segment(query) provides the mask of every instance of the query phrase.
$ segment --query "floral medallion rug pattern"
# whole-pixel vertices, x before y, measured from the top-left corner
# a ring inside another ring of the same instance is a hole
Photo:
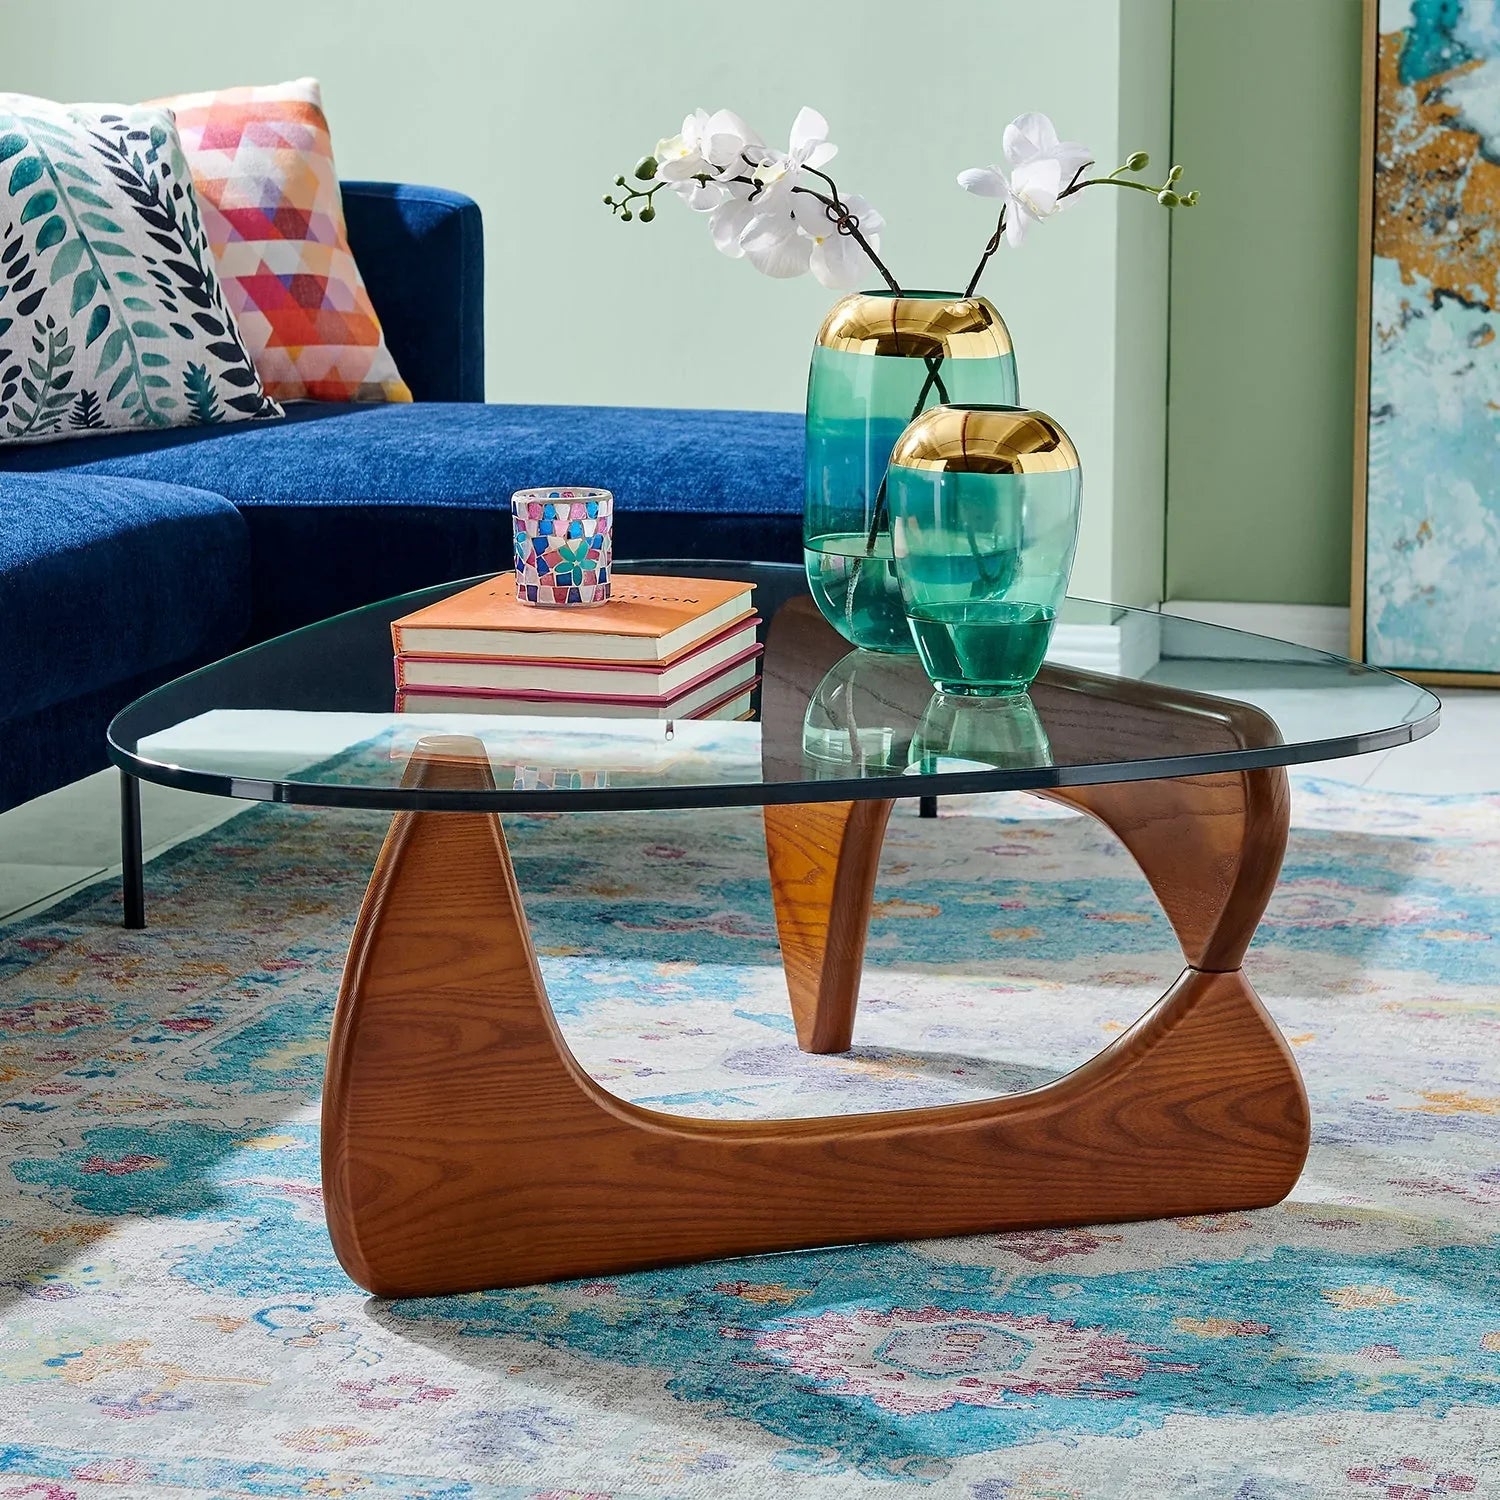
[[[114,890],[103,885],[0,932],[0,1495],[53,1500],[308,1496],[560,1500],[905,1493],[1002,1500],[1163,1494],[1260,1500],[1500,1496],[1500,798],[1394,797],[1304,780],[1284,877],[1247,966],[1305,1069],[1316,1125],[1308,1171],[1287,1203],[1259,1213],[791,1254],[470,1296],[385,1302],[363,1295],[336,1266],[320,1218],[316,1107],[332,996],[382,819],[259,807],[152,864],[150,930],[121,931]],[[1094,1053],[1160,993],[1180,965],[1168,928],[1127,856],[1091,821],[1019,797],[956,801],[935,824],[898,809],[883,858],[855,1051],[812,1059],[794,1049],[755,812],[516,818],[507,824],[555,1006],[579,1058],[611,1089],[654,1107],[708,1116],[809,1114],[939,1103],[1033,1086]]]

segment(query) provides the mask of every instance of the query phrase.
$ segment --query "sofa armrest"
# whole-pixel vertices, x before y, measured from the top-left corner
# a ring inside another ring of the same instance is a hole
[[[478,204],[462,194],[438,188],[355,180],[341,185],[349,242],[397,366],[417,401],[483,402],[484,390],[482,221]]]

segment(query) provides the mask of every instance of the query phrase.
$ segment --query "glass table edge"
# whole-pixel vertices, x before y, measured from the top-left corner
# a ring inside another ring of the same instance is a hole
[[[515,812],[683,810],[966,795],[1181,778],[1277,768],[1348,758],[1398,747],[1425,737],[1437,727],[1441,711],[1435,707],[1425,718],[1347,738],[1132,761],[859,778],[777,782],[685,783],[679,786],[581,788],[561,790],[447,790],[268,780],[184,769],[142,759],[109,738],[108,758],[122,772],[157,785],[248,801],[386,811]]]
[[[106,730],[107,759],[124,773],[154,784],[239,800],[391,811],[434,810],[462,811],[673,810],[975,794],[1162,779],[1289,766],[1380,752],[1422,739],[1439,725],[1441,704],[1431,691],[1391,670],[1270,636],[1147,608],[1070,594],[1067,601],[1112,611],[1188,621],[1224,633],[1294,647],[1315,657],[1407,683],[1422,692],[1434,705],[1423,718],[1356,735],[1267,747],[1133,761],[1028,768],[796,782],[688,783],[674,787],[451,791],[265,779],[175,767],[141,757],[122,743],[116,727],[144,709],[158,694],[175,691],[241,657],[282,644],[356,616],[450,589],[455,592],[500,575],[481,573],[361,605],[254,644],[178,676],[131,701],[112,718]],[[633,559],[616,564],[616,569],[766,570],[801,575],[803,568],[794,563],[677,559]]]

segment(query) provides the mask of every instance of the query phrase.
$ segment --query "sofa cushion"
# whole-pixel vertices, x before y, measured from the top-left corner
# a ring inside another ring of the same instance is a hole
[[[200,661],[234,647],[248,622],[248,543],[245,523],[232,506],[218,496],[172,485],[54,473],[21,476],[0,473],[0,659],[5,664],[6,686],[0,698],[0,719],[11,719],[173,664]]]
[[[280,401],[412,401],[411,392],[397,370],[349,244],[328,127],[317,80],[305,78],[289,83],[181,95],[153,101],[172,110],[202,206],[204,228],[242,334],[269,395]]]
[[[68,465],[73,472],[159,478],[225,495],[243,510],[251,533],[255,636],[262,636],[405,590],[510,566],[512,545],[508,498],[516,488],[583,482],[611,489],[616,497],[615,555],[799,560],[803,478],[802,416],[786,413],[425,403],[383,406],[333,406],[312,403],[290,407],[287,419],[234,432],[108,437],[68,453],[42,447],[4,452],[0,468],[34,470]]]
[[[106,430],[218,424],[280,413],[265,395],[216,277],[173,117],[165,110],[122,106],[64,106],[22,95],[0,94],[0,261],[0,444],[34,444]]]

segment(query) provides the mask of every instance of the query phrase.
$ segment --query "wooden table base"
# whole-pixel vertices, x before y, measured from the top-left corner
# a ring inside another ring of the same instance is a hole
[[[1289,1050],[1238,967],[1278,872],[1288,822],[1285,774],[1275,770],[1046,792],[1105,821],[1136,856],[1172,921],[1190,965],[1159,1003],[1095,1058],[1053,1084],[980,1103],[867,1115],[760,1122],[687,1119],[633,1106],[595,1084],[570,1054],[548,1004],[499,819],[492,814],[396,814],[357,923],[333,1028],[323,1118],[324,1189],[330,1235],[341,1263],[359,1285],[384,1296],[432,1295],[651,1267],[681,1261],[826,1244],[1220,1212],[1272,1205],[1292,1188],[1307,1154],[1307,1097]],[[766,828],[776,906],[799,1041],[809,1051],[847,1048],[887,802],[767,808]],[[420,747],[409,775],[425,785],[474,786],[489,778],[482,750],[473,740],[431,741]]]

